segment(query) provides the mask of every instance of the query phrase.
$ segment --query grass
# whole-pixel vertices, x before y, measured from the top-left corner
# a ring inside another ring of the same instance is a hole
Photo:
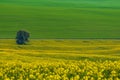
[[[119,32],[120,28],[119,27],[120,25],[119,20],[120,22],[119,16],[120,18],[120,12],[119,7],[120,9],[119,3],[120,1],[116,0],[105,0],[107,1],[100,0],[102,1],[94,0],[87,1],[83,0],[69,0],[71,1],[65,0],[33,0],[16,0],[18,1],[12,0],[1,0],[0,3],[0,11],[1,9],[0,16],[0,38],[14,38],[16,33],[19,29],[24,29],[29,31],[30,33],[31,31],[31,38],[43,38],[47,39],[62,38],[68,39],[75,38],[119,38]]]

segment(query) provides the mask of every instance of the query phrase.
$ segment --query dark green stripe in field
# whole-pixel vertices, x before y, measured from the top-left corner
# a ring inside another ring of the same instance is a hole
[[[17,30],[22,29],[24,29],[30,31],[31,34],[31,38],[120,38],[120,1],[118,0],[71,0],[1,0],[0,3],[0,38],[14,38]]]

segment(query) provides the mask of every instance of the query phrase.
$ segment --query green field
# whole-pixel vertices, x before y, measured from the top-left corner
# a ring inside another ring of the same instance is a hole
[[[43,38],[47,39],[52,38],[50,39],[57,38],[63,38],[67,39],[76,38],[120,38],[120,4],[119,6],[120,2],[119,0],[0,0],[0,38],[15,38],[16,33],[19,29],[23,29],[28,30],[31,34],[31,38]]]

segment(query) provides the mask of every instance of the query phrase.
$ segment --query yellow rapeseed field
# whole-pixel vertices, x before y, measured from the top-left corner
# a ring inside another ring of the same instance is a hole
[[[9,39],[1,39],[0,42],[0,80],[120,80],[120,40],[34,40],[34,39],[30,41],[27,45],[16,45],[15,40]]]

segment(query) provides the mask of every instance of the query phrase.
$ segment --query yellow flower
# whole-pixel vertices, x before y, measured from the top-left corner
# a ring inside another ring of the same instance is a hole
[[[34,79],[36,77],[32,74],[30,74],[29,77],[30,79]]]
[[[10,80],[10,78],[6,78],[3,80]]]
[[[0,71],[0,77],[4,76],[3,75]]]

